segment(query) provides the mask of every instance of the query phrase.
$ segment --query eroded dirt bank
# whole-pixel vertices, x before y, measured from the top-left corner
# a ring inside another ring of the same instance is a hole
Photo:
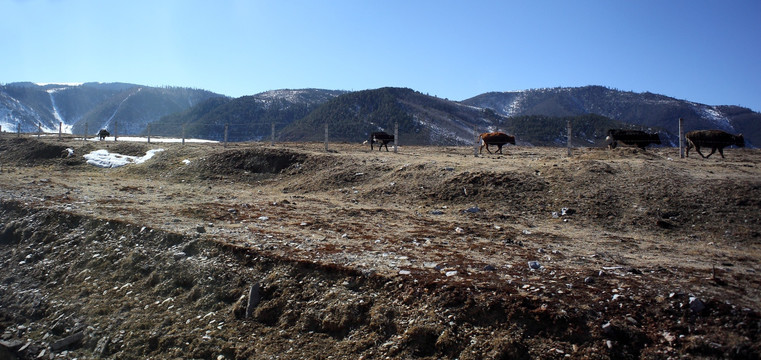
[[[98,147],[92,144],[7,140],[0,144],[3,184],[0,188],[0,326],[4,356],[30,358],[409,358],[509,359],[518,358],[666,358],[671,357],[758,358],[761,353],[759,299],[758,152],[730,152],[739,158],[724,161],[675,160],[665,153],[585,151],[569,161],[550,149],[515,149],[504,156],[469,159],[467,149],[415,148],[401,154],[369,153],[348,144],[330,155],[298,146],[278,149],[246,145],[234,147],[170,147],[145,165],[106,170],[91,167],[78,158],[60,158],[61,147],[73,146],[78,153]],[[110,144],[113,151],[142,153],[148,145]]]

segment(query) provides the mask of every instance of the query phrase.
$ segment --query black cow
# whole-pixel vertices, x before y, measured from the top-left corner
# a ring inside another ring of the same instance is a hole
[[[99,140],[103,140],[107,137],[111,135],[110,134],[106,129],[101,129],[98,133]]]
[[[483,133],[479,135],[481,141],[481,145],[479,149],[479,154],[482,153],[483,148],[486,147],[488,153],[492,153],[489,149],[489,145],[497,145],[498,147],[497,153],[502,154],[502,146],[509,143],[515,145],[515,137],[501,132],[492,132],[490,133]]]
[[[617,146],[619,141],[628,145],[634,145],[644,150],[649,144],[662,144],[657,133],[651,134],[643,131],[633,130],[609,129],[607,134],[606,141],[609,141],[608,147],[614,150]]]
[[[719,152],[722,158],[724,158],[723,152],[723,148],[729,146],[734,145],[738,147],[745,147],[744,139],[742,134],[734,135],[728,133],[720,130],[697,130],[686,133],[685,137],[687,141],[686,148],[686,157],[689,157],[689,150],[694,146],[696,150],[704,159],[710,157],[718,149]],[[705,157],[700,150],[701,147],[711,147],[712,151]]]
[[[381,149],[381,147],[385,146],[388,153],[388,148],[387,143],[394,141],[394,135],[389,134],[385,132],[373,132],[370,136],[369,142],[371,146],[371,150],[373,150],[373,144],[378,141],[379,145],[379,152]]]

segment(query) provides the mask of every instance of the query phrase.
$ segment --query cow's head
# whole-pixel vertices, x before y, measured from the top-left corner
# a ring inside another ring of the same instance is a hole
[[[653,144],[657,144],[660,145],[661,143],[660,137],[659,137],[658,133],[653,133],[655,134],[651,134],[651,141]]]
[[[735,145],[738,147],[745,147],[744,138],[742,134],[738,134],[740,135],[735,136]]]

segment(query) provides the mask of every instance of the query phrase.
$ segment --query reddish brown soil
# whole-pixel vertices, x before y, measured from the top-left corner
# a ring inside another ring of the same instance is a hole
[[[761,354],[761,279],[761,150],[728,148],[721,157],[680,159],[676,149],[575,149],[572,158],[561,148],[507,147],[504,155],[473,156],[472,147],[401,147],[398,153],[371,151],[360,144],[332,144],[326,153],[323,144],[191,144],[101,143],[5,137],[0,137],[0,328],[7,353],[25,358],[52,356],[86,358],[426,358],[493,359],[536,358],[758,358]],[[127,155],[142,155],[151,148],[166,149],[147,162],[109,170],[87,165],[81,155],[99,148]],[[67,146],[75,150],[75,157],[60,158]]]

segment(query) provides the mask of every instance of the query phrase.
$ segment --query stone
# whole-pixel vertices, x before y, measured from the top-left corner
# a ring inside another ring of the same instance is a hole
[[[52,343],[50,348],[54,351],[58,351],[80,342],[84,338],[84,334],[81,330],[71,335]]]

